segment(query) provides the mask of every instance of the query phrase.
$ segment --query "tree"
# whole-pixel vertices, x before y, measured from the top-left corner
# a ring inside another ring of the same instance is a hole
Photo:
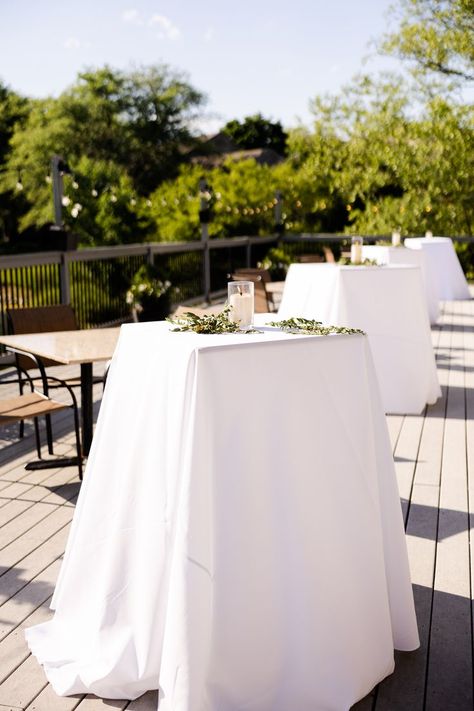
[[[281,155],[285,155],[286,149],[287,133],[284,131],[280,122],[272,122],[266,119],[260,114],[246,117],[242,122],[236,119],[229,121],[222,130],[233,139],[236,145],[243,149],[271,148]]]
[[[69,117],[80,153],[94,159],[113,160],[126,168],[139,194],[148,194],[163,180],[176,173],[181,157],[180,150],[182,145],[190,143],[189,123],[204,100],[203,95],[189,85],[181,75],[164,66],[154,66],[127,73],[106,67],[102,69],[81,74],[76,85],[60,97],[61,113]]]
[[[427,102],[419,116],[413,116],[411,97],[394,78],[376,82],[366,77],[353,84],[337,97],[316,100],[313,105],[315,116],[314,132],[305,138],[299,153],[303,157],[297,174],[307,173],[307,183],[312,175],[314,185],[325,191],[329,199],[342,201],[346,212],[343,226],[350,233],[374,234],[389,233],[398,226],[404,233],[419,234],[428,229],[444,234],[470,234],[473,228],[474,166],[471,159],[474,147],[474,109],[437,97]]]
[[[7,169],[6,162],[10,149],[10,141],[16,128],[25,122],[29,109],[29,103],[27,99],[18,95],[0,82],[0,173]],[[16,171],[10,178],[11,188],[2,190],[0,186],[0,236],[3,232],[3,238],[15,234],[17,229],[18,211],[11,209],[15,188],[13,184],[13,178],[16,184],[22,175]],[[17,200],[17,207],[21,212],[21,206]]]
[[[151,238],[152,223],[142,209],[145,198],[163,179],[176,174],[181,160],[180,150],[183,142],[189,142],[189,121],[204,99],[180,76],[166,67],[158,66],[138,70],[128,73],[106,68],[81,74],[76,84],[56,99],[31,101],[29,114],[22,125],[17,124],[10,142],[11,147],[6,166],[8,170],[1,180],[1,188],[14,191],[17,173],[20,169],[24,178],[24,192],[14,200],[27,201],[20,228],[39,226],[53,219],[51,188],[48,176],[51,156],[61,154],[75,175],[73,181],[65,179],[66,197],[70,202],[64,211],[66,224],[73,225],[81,233],[86,243],[116,243]],[[71,184],[79,184],[79,190],[71,188]]]
[[[474,81],[474,0],[401,0],[402,15],[400,19],[395,9],[393,12],[396,18],[401,20],[397,30],[386,35],[382,44],[382,50],[413,62],[418,71],[424,74],[435,75],[453,80],[456,84]]]

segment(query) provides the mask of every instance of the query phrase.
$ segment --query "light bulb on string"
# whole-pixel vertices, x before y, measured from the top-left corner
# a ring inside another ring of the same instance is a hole
[[[17,180],[15,188],[17,192],[21,192],[24,188],[22,181],[21,174],[19,171],[18,176],[18,180]]]
[[[91,194],[94,198],[98,197],[98,192],[95,188],[91,190]]]

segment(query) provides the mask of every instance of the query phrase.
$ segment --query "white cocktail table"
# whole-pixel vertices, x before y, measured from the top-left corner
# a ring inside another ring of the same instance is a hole
[[[111,698],[132,698],[159,687],[159,711],[282,711],[311,708],[348,709],[393,670],[393,647],[409,651],[419,646],[402,520],[391,449],[366,336],[357,335],[321,337],[287,335],[267,329],[262,334],[217,336],[171,333],[166,322],[124,325],[111,367],[62,569],[53,599],[54,619],[27,631],[27,639],[59,694],[89,693]]]

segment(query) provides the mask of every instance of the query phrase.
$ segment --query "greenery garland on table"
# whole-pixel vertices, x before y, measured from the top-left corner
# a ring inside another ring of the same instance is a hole
[[[283,331],[290,334],[317,335],[344,334],[360,334],[365,335],[364,331],[355,328],[332,326],[325,326],[319,321],[308,319],[301,317],[293,317],[288,319],[279,321],[271,322],[268,325],[280,328]]]
[[[165,319],[174,326],[172,332],[193,332],[203,334],[220,334],[244,332],[249,333],[263,333],[256,329],[241,330],[238,323],[229,319],[230,306],[226,306],[222,311],[216,314],[208,314],[199,316],[191,311],[187,312],[176,318],[170,317]],[[317,335],[344,334],[364,334],[363,330],[346,327],[330,326],[323,326],[321,322],[300,317],[294,317],[289,319],[268,323],[267,325],[279,328],[283,331],[290,334]]]
[[[259,333],[259,331],[252,329],[241,330],[238,322],[233,321],[229,318],[230,306],[226,306],[222,311],[216,314],[208,314],[201,316],[196,315],[192,311],[186,312],[177,318],[169,317],[166,320],[176,327],[171,330],[174,332],[183,332],[190,331],[202,334],[250,333]]]
[[[338,262],[339,265],[344,266],[385,266],[380,264],[374,259],[365,259],[359,263],[353,263],[350,257],[341,257]]]

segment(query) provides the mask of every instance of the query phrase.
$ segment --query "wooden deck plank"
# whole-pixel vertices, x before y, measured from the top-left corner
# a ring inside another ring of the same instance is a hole
[[[414,477],[409,506],[404,508],[408,515],[406,523],[407,531],[407,544],[420,639],[420,648],[415,652],[407,654],[395,652],[395,673],[377,687],[375,711],[422,711],[424,707],[426,672],[427,667],[432,599],[432,588],[435,566],[439,489],[442,454],[442,441],[444,429],[444,418],[446,406],[446,386],[442,397],[434,405],[427,407],[414,468]],[[451,336],[450,332],[443,329],[437,333],[436,344],[446,349],[450,348]],[[408,418],[406,418],[408,427],[413,431]]]
[[[129,701],[127,700],[103,699],[90,695],[88,695],[81,701],[77,707],[78,711],[105,711],[108,709],[116,709],[121,711],[127,708]]]
[[[59,697],[53,690],[49,683],[31,702],[28,706],[25,707],[27,711],[74,711],[81,702],[82,696],[77,696]]]
[[[3,540],[3,533],[2,528],[11,521],[15,519],[19,515],[33,506],[33,503],[21,500],[10,500],[7,505],[0,508],[0,540]]]
[[[70,508],[64,507],[57,507],[46,517],[0,551],[0,566],[4,569],[12,568],[14,565],[18,564],[35,550],[40,547],[42,543],[50,538],[72,520],[73,512]]]
[[[24,587],[59,557],[63,555],[68,534],[69,529],[69,525],[66,525],[22,560],[21,564],[10,569],[0,577],[0,606]]]
[[[0,686],[0,702],[6,705],[10,705],[24,709],[30,704],[47,685],[47,681],[42,668],[34,657],[30,655]]]
[[[0,607],[0,640],[7,636],[16,627],[27,618],[37,608],[45,603],[52,595],[59,571],[61,560],[57,559],[24,587]]]
[[[39,523],[54,511],[57,507],[53,505],[41,503],[37,503],[37,505],[29,507],[23,512],[19,514],[6,525],[3,526],[0,535],[0,551],[8,545]]]
[[[3,639],[0,645],[0,701],[2,697],[1,692],[1,683],[9,676],[29,657],[30,653],[25,641],[24,632],[25,628],[44,622],[51,617],[51,612],[49,608],[51,597],[50,597],[38,608],[22,622],[21,626],[16,627],[8,636]]]
[[[464,371],[459,355],[464,343],[464,333],[456,328],[452,336],[452,344],[457,351],[452,358],[450,373],[443,455],[436,569],[435,575],[426,703],[428,710],[435,704],[449,711],[471,710],[474,706],[472,676],[472,626],[465,624],[471,613],[470,593],[469,520],[467,488]],[[449,674],[440,674],[439,670],[447,661],[446,652],[449,648]],[[455,317],[459,321],[459,314]]]
[[[126,709],[128,711],[156,711],[158,703],[158,691],[150,691],[140,697],[140,698],[130,702]]]

